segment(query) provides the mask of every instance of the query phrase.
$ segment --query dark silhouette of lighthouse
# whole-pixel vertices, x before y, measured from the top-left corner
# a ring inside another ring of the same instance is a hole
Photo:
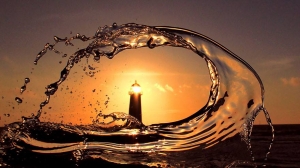
[[[139,85],[136,80],[134,84],[133,83],[129,92],[130,98],[129,111],[129,115],[130,115],[136,118],[141,122],[142,122],[141,105],[141,96],[142,94],[140,85]]]

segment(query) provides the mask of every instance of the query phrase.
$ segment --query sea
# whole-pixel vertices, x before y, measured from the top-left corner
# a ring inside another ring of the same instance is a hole
[[[269,145],[270,141],[270,129],[268,125],[254,125],[252,134],[251,139],[253,154],[257,158],[261,158],[254,161],[260,165],[264,165],[263,167],[297,168],[300,167],[300,125],[274,125],[275,133],[275,138],[270,152],[266,161],[263,159],[266,152],[266,148],[265,147]],[[71,160],[69,154],[44,154],[36,153],[24,150],[25,151],[15,151],[13,150],[6,152],[6,154],[1,156],[0,167],[27,168],[38,168],[42,167],[46,168],[59,167],[66,167],[64,168],[73,167],[81,168],[88,167],[108,167],[131,168],[147,168],[150,166],[135,164],[117,164],[100,159],[85,159],[79,162],[75,162]],[[194,155],[201,153],[201,149],[197,151],[194,151]],[[1,128],[1,132],[5,129]],[[0,151],[4,152],[2,150],[0,146]],[[230,147],[228,150],[232,150]],[[154,167],[160,167],[159,165]],[[182,165],[181,167],[186,167]]]

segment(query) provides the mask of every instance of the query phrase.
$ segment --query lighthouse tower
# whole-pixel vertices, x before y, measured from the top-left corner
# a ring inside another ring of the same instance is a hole
[[[142,93],[140,85],[139,85],[136,80],[134,84],[132,84],[132,85],[129,92],[130,98],[129,111],[129,115],[130,115],[136,118],[141,122],[142,122],[141,105],[141,97]]]

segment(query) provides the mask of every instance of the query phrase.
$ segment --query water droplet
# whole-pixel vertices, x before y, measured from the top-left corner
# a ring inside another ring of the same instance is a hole
[[[22,94],[26,89],[26,85],[23,85],[20,89],[20,93]]]
[[[45,49],[49,47],[50,44],[48,43],[46,43],[44,47]]]
[[[30,81],[30,79],[29,78],[25,78],[25,84],[29,83]]]
[[[95,68],[89,65],[88,64],[88,68],[91,70],[95,70]]]
[[[117,27],[117,23],[114,22],[112,25],[113,28],[116,28]]]
[[[18,97],[15,97],[15,101],[19,104],[22,103],[22,99]]]
[[[67,37],[66,37],[63,39],[56,36],[54,36],[54,39],[56,43],[66,41],[67,39]]]

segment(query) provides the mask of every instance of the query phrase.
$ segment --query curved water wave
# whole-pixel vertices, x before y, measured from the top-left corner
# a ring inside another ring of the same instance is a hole
[[[72,40],[78,39],[84,41],[92,41],[87,47],[79,50],[70,56],[66,66],[62,71],[59,80],[46,86],[46,100],[41,103],[37,115],[31,118],[23,118],[23,122],[11,124],[2,136],[8,144],[18,148],[26,148],[39,153],[53,153],[74,152],[83,156],[82,151],[89,151],[87,155],[94,158],[99,158],[118,163],[136,163],[150,165],[157,164],[174,165],[181,164],[187,159],[192,162],[183,164],[189,166],[198,166],[208,162],[217,166],[223,166],[238,160],[254,160],[251,149],[250,138],[254,119],[262,109],[273,132],[272,123],[263,102],[264,96],[264,88],[261,80],[253,68],[243,60],[223,46],[211,39],[201,34],[185,29],[171,27],[149,26],[130,23],[130,24],[106,26],[98,29],[94,36],[88,37],[78,34],[70,38],[62,39],[54,36],[55,44],[47,43],[44,48],[37,56],[33,63],[37,64],[39,59],[49,50],[58,53],[54,48],[57,43],[62,42],[68,45],[72,45]],[[99,114],[92,125],[74,126],[39,122],[38,119],[41,115],[43,107],[49,103],[51,97],[68,76],[73,66],[83,58],[92,58],[97,62],[104,56],[111,59],[120,52],[127,49],[134,49],[145,47],[152,49],[160,46],[181,47],[192,51],[206,62],[211,81],[209,98],[206,105],[187,118],[172,123],[161,123],[145,126],[133,117],[123,113],[112,113],[108,115]],[[202,153],[201,157],[186,158],[197,150]],[[227,151],[230,145],[234,146],[237,154]],[[219,161],[209,161],[211,155],[215,157],[219,156]],[[62,140],[54,135],[66,134]],[[223,154],[228,154],[230,159],[224,159]],[[110,122],[105,122],[106,117],[111,118]],[[249,152],[240,153],[248,147]],[[232,140],[239,140],[233,145]],[[272,144],[274,134],[271,139]]]

